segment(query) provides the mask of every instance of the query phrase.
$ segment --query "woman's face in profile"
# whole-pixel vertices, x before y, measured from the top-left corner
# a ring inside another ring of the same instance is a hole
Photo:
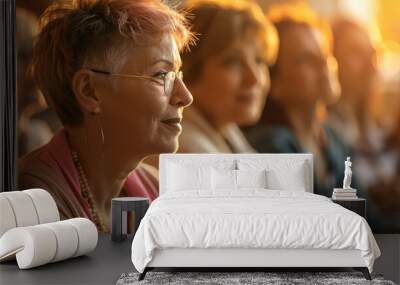
[[[335,55],[338,61],[339,69],[339,78],[342,88],[344,97],[345,96],[351,97],[353,102],[362,102],[362,100],[368,98],[368,95],[371,94],[376,86],[378,77],[376,50],[367,33],[360,28],[351,26],[341,30],[340,38],[335,42]]]
[[[205,114],[216,124],[236,123],[240,125],[246,125],[254,123],[259,119],[263,107],[265,103],[266,95],[270,86],[268,69],[264,54],[264,46],[258,34],[254,31],[248,30],[243,37],[236,39],[227,49],[215,56],[207,58],[202,70],[200,78],[194,84],[194,89],[196,105],[200,107]]]
[[[105,77],[101,76],[96,77],[100,86],[101,108],[101,119],[105,134],[105,143],[114,144],[115,149],[120,150],[115,155],[141,155],[145,156],[164,152],[174,152],[178,147],[178,137],[181,132],[181,120],[184,107],[188,106],[193,100],[191,95],[181,80],[176,77],[170,92],[166,93],[164,89],[164,78],[167,72],[180,70],[181,62],[178,49],[175,40],[170,36],[165,35],[158,38],[152,43],[132,48],[127,55],[127,59],[118,72],[119,74],[142,75],[151,78],[124,78],[112,76]]]
[[[274,94],[284,105],[288,105],[300,107],[314,106],[316,101],[322,101],[326,102],[328,99],[333,97],[332,92],[333,92],[327,62],[327,57],[322,48],[322,37],[309,27],[305,25],[295,23],[283,28],[280,34],[280,43],[278,59],[276,66],[276,74],[273,79],[272,86],[272,90]]]

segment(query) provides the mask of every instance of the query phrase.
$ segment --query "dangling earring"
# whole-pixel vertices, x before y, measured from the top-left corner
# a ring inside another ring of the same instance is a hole
[[[104,141],[105,141],[103,128],[102,127],[101,123],[100,122],[100,129],[102,141],[102,145],[104,146]]]
[[[103,129],[101,122],[101,118],[98,117],[100,116],[96,116],[96,118],[97,118],[100,131],[101,140],[102,146],[102,152],[101,150],[102,155],[103,165],[105,162],[105,153],[104,149],[105,143],[105,137]]]
[[[100,127],[100,131],[102,142],[103,147],[104,145],[104,132],[102,127],[101,122],[99,123]],[[91,113],[93,116],[98,115],[100,111],[100,108],[98,107],[96,107]]]
[[[99,126],[101,139],[102,149],[104,149],[105,139],[105,137],[101,122],[101,121],[97,123]],[[96,116],[97,120],[100,120],[97,115],[101,114],[100,113],[100,109],[101,108],[97,107],[91,113],[91,115]],[[103,163],[105,159],[105,157],[104,150],[103,152],[102,150]],[[87,146],[89,149],[88,145],[88,141],[87,144]],[[86,139],[87,141],[87,138]]]

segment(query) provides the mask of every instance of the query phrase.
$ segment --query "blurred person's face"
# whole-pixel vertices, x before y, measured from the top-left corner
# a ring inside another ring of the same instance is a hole
[[[294,106],[303,107],[313,106],[320,100],[328,101],[332,96],[332,91],[327,64],[326,56],[321,49],[321,37],[308,26],[297,24],[290,24],[287,26],[283,27],[280,33],[280,44],[275,74],[272,79],[272,95],[286,106],[290,105]]]
[[[268,69],[264,56],[263,45],[255,31],[248,31],[243,37],[236,40],[227,49],[215,56],[207,58],[205,62],[199,79],[190,87],[197,105],[216,127],[229,123],[236,123],[240,125],[245,125],[254,123],[259,119],[263,107],[265,103],[266,95],[270,85]]]
[[[120,150],[114,155],[136,155],[140,154],[144,157],[151,154],[176,151],[178,147],[178,137],[181,132],[181,120],[184,107],[188,106],[192,101],[192,96],[180,79],[176,78],[170,95],[164,92],[163,75],[169,71],[178,71],[181,66],[180,55],[175,40],[169,36],[162,36],[151,44],[132,48],[129,53],[126,61],[118,72],[120,74],[141,75],[153,77],[155,80],[138,78],[124,78],[111,76],[95,75],[96,95],[100,101],[101,113],[98,115],[105,133],[105,144],[114,144],[115,149]]]
[[[340,38],[335,43],[334,54],[338,61],[339,79],[341,85],[343,96],[348,97],[345,99],[354,99],[356,103],[359,99],[363,99],[370,93],[376,78],[377,73],[376,64],[376,52],[366,32],[358,28],[349,26],[347,29],[342,29],[340,32]]]

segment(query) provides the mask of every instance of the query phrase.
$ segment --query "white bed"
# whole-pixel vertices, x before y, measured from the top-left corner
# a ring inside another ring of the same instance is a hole
[[[370,278],[374,260],[381,254],[366,220],[354,213],[332,202],[328,198],[313,194],[312,181],[313,166],[311,154],[165,154],[160,156],[160,197],[153,202],[137,230],[132,246],[132,262],[143,278],[147,270],[157,267],[295,267],[348,267],[361,268],[366,278]]]

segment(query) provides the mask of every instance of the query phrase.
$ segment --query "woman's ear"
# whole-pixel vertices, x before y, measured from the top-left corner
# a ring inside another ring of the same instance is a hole
[[[100,105],[101,101],[96,95],[94,87],[94,81],[89,70],[81,69],[75,73],[72,79],[72,87],[75,97],[79,104],[83,112],[91,114],[98,114],[101,110]]]

